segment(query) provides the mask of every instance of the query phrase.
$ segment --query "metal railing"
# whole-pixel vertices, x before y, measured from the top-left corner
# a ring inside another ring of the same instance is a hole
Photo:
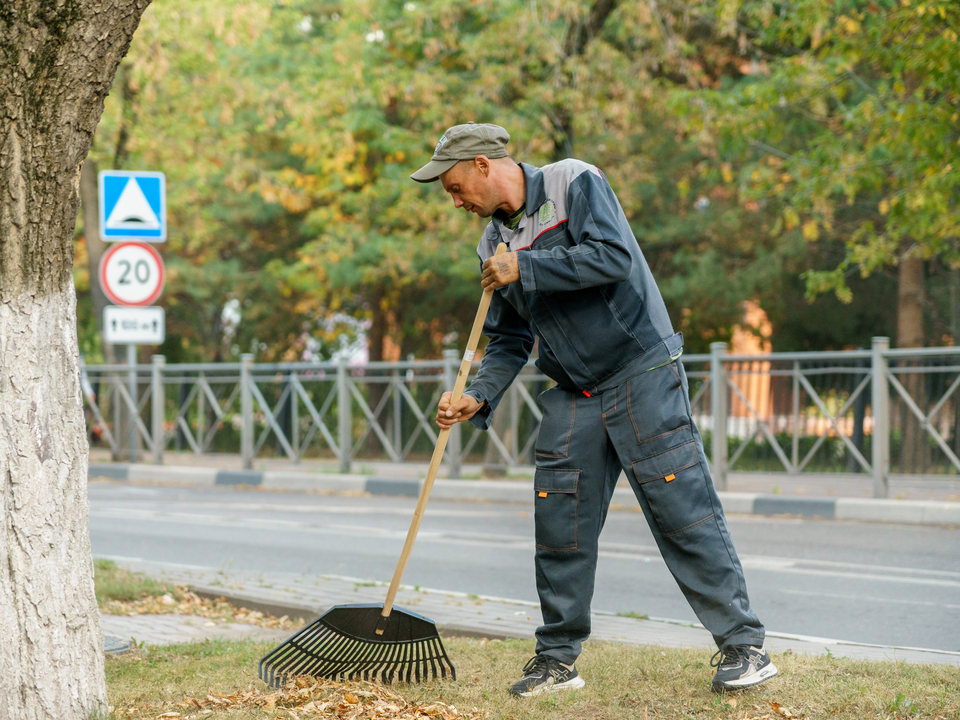
[[[116,459],[135,459],[145,450],[161,465],[168,450],[240,454],[245,468],[251,468],[255,457],[285,457],[296,463],[308,457],[337,461],[343,473],[364,459],[396,462],[427,461],[437,437],[432,418],[441,393],[453,386],[460,360],[457,351],[446,351],[443,360],[351,365],[346,362],[256,364],[248,354],[237,363],[167,365],[163,356],[154,356],[151,365],[100,365],[83,367],[83,384],[92,444],[110,448]],[[710,355],[686,355],[683,360],[689,380],[691,409],[709,451],[715,485],[723,490],[730,472],[774,472],[792,476],[821,473],[855,473],[871,475],[874,497],[888,497],[891,468],[898,479],[960,474],[960,348],[890,349],[888,338],[875,338],[871,350],[753,355],[727,355],[725,343],[713,343]],[[534,397],[552,383],[530,362],[507,393],[489,431],[481,433],[468,424],[456,425],[446,450],[449,476],[460,477],[463,463],[472,462],[503,469],[534,464],[533,449],[542,413]]]

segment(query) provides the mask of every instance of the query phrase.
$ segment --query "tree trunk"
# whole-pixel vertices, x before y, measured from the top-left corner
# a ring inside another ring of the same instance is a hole
[[[87,445],[80,389],[72,263],[80,170],[116,70],[149,0],[102,0],[98,2],[23,0],[0,8],[0,45],[5,51],[0,62],[0,720],[86,720],[91,713],[106,710],[102,638],[93,585],[91,553],[87,524]]]
[[[924,319],[923,310],[925,290],[923,260],[915,256],[901,258],[898,269],[898,302],[897,347],[902,348],[922,347],[924,343]],[[926,435],[918,418],[902,402],[902,443],[900,463],[900,471],[904,473],[923,473],[929,461],[929,450]],[[923,375],[918,373],[900,375],[901,381],[920,409],[926,411],[927,406]]]
[[[568,26],[562,49],[562,57],[566,59],[582,55],[591,39],[601,31],[608,17],[615,9],[619,0],[595,0],[587,16],[571,22]],[[553,134],[554,144],[553,161],[559,161],[574,156],[574,140],[573,117],[566,105],[557,105],[553,107],[550,120],[554,130]],[[563,72],[564,84],[573,84],[574,80],[569,73]]]
[[[383,360],[384,352],[384,340],[387,329],[387,313],[383,306],[386,295],[383,286],[378,286],[373,291],[371,300],[372,310],[372,320],[370,329],[368,333],[368,360],[372,362],[378,362]],[[367,385],[368,393],[368,405],[374,413],[386,394],[387,385],[378,383],[371,383]],[[370,457],[376,457],[387,452],[378,437],[371,429],[364,444],[364,453]],[[391,405],[388,403],[377,417],[379,423],[389,438],[392,434],[392,416],[387,410]]]
[[[897,347],[902,348],[922,347],[924,343],[924,319],[923,310],[925,293],[923,260],[915,255],[901,259],[898,268],[898,307],[897,330]]]

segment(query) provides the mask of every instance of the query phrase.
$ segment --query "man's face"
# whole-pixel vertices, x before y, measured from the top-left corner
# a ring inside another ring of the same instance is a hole
[[[494,213],[497,207],[491,196],[492,187],[489,181],[488,173],[483,172],[481,168],[489,168],[489,164],[479,163],[475,161],[461,161],[449,170],[439,176],[440,181],[445,190],[451,195],[456,208],[460,208],[484,218],[489,217]]]

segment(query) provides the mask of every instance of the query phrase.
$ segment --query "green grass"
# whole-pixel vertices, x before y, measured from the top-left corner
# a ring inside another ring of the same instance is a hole
[[[94,559],[94,566],[95,592],[98,605],[102,607],[109,601],[114,601],[128,602],[138,600],[145,596],[158,596],[173,591],[173,586],[154,579],[141,573],[136,573],[120,567],[110,560],[100,559]]]
[[[405,698],[427,704],[438,701],[454,706],[466,715],[476,708],[478,717],[508,720],[532,719],[636,720],[641,718],[751,720],[795,717],[881,720],[897,718],[960,718],[960,669],[950,666],[925,666],[782,654],[772,656],[782,674],[756,689],[718,697],[708,689],[713,674],[709,651],[588,643],[576,665],[588,684],[579,691],[522,700],[510,696],[505,689],[519,678],[520,669],[533,653],[533,641],[493,641],[453,638],[443,642],[457,668],[458,680],[393,686],[393,690]],[[107,658],[107,674],[110,703],[116,709],[111,718],[154,718],[165,712],[180,712],[184,716],[237,719],[353,717],[360,707],[340,706],[345,714],[300,712],[294,715],[279,707],[269,712],[255,708],[217,710],[204,716],[179,704],[187,697],[201,698],[250,690],[265,692],[269,689],[256,678],[257,660],[273,646],[254,642],[207,642],[164,647]],[[350,684],[366,704],[362,684]]]

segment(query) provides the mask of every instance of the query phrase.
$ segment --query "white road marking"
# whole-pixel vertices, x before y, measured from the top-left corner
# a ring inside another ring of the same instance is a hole
[[[947,587],[960,589],[960,573],[956,572],[765,556],[740,555],[743,568],[760,571],[841,578],[863,581]],[[280,530],[311,534],[374,537],[389,539],[405,538],[407,530],[364,525],[319,525],[308,522],[265,518],[227,517],[203,513],[189,513],[114,507],[91,510],[90,517],[135,520],[152,520],[157,522],[276,531]],[[528,553],[535,540],[521,536],[425,530],[420,530],[418,541],[428,542],[435,541],[466,546],[495,548],[501,551],[509,549]],[[663,561],[655,547],[618,543],[600,543],[600,556],[646,563]]]
[[[780,589],[780,592],[787,594],[811,596],[821,598],[828,597],[859,602],[863,601],[890,604],[897,604],[930,607],[936,607],[950,609],[960,609],[960,605],[941,603],[929,601],[909,600],[849,594],[798,590]]]

